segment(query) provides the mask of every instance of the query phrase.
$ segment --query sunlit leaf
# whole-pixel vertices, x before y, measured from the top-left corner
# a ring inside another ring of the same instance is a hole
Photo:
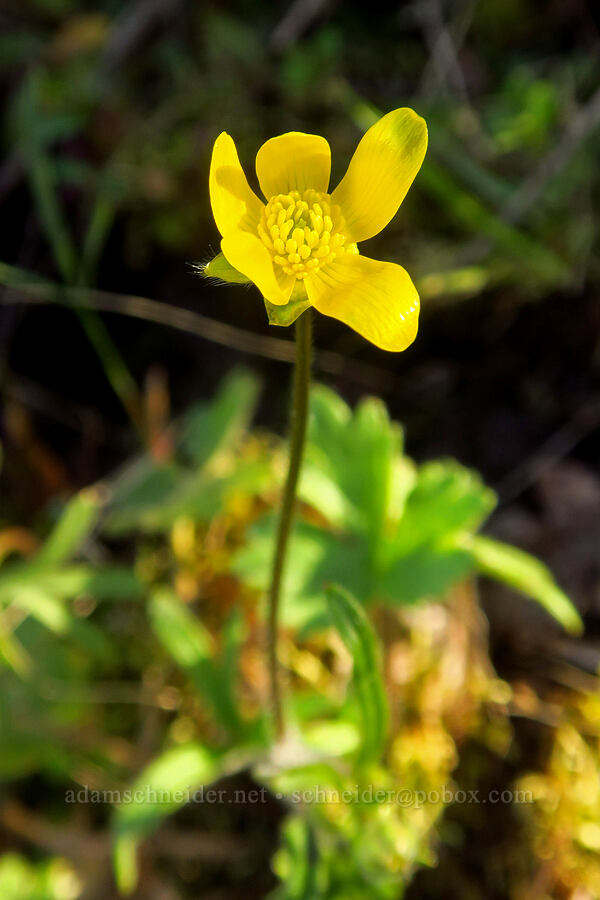
[[[31,589],[41,590],[62,600],[70,599],[82,594],[87,594],[98,599],[131,599],[141,597],[142,585],[131,569],[118,566],[107,566],[96,568],[86,565],[66,566],[54,569],[39,568],[35,559],[31,561],[7,567],[0,578],[0,602],[11,602],[16,592]]]
[[[335,534],[300,521],[294,528],[290,542],[282,585],[282,624],[303,630],[327,626],[329,622],[325,598],[325,589],[328,583],[337,581],[349,586],[366,603],[371,591],[371,576],[366,544],[354,535]],[[262,592],[267,590],[277,520],[273,517],[266,517],[252,528],[250,541],[235,555],[234,568],[246,584]]]
[[[156,759],[143,771],[123,797],[113,816],[112,829],[114,840],[114,865],[119,889],[125,894],[131,893],[137,884],[137,868],[136,853],[138,844],[155,830],[164,818],[192,800],[194,792],[203,785],[214,781],[219,774],[219,761],[206,747],[198,743],[189,743],[169,750]]]
[[[522,550],[491,538],[482,536],[475,536],[468,546],[481,573],[503,582],[536,601],[568,631],[578,634],[584,629],[580,615],[568,597],[557,584],[550,570],[539,560]]]
[[[14,604],[31,615],[47,628],[58,634],[64,634],[69,630],[72,618],[70,613],[64,603],[55,596],[32,584],[15,591],[12,600]]]
[[[101,503],[101,495],[93,488],[82,491],[73,498],[66,507],[54,529],[38,553],[35,561],[41,566],[51,566],[71,558],[91,532],[96,522]]]
[[[405,554],[424,544],[446,542],[459,532],[476,530],[495,506],[495,496],[476,473],[451,460],[429,462],[420,467],[412,490],[406,499],[403,517],[391,541],[394,555],[401,553]]]
[[[373,557],[377,556],[380,538],[384,529],[388,505],[392,496],[394,459],[401,449],[401,433],[397,425],[391,422],[381,401],[371,398],[361,402],[353,414],[348,407],[335,393],[319,385],[313,391],[310,410],[309,439],[306,456],[306,472],[301,488],[324,515],[328,515],[327,497],[335,497],[334,512],[337,524],[344,525],[347,529],[361,532],[368,540]],[[314,489],[315,477],[310,470],[318,471],[317,482],[324,488],[327,479],[331,484],[323,494],[324,499],[319,502],[319,492]]]
[[[33,669],[33,662],[30,656],[21,644],[12,631],[4,631],[0,628],[0,662],[4,663],[8,666],[19,676],[24,678],[30,675]]]
[[[315,862],[318,853],[312,826],[306,819],[300,816],[290,816],[284,824],[282,832],[282,846],[274,861],[274,868],[282,883],[280,887],[268,897],[272,900],[313,900],[317,897],[322,896],[317,887],[317,869]]]
[[[314,748],[326,756],[333,756],[342,757],[354,753],[361,748],[363,741],[362,731],[354,722],[346,721],[342,718],[326,720],[318,720],[304,727],[302,733],[303,738],[307,745]]]
[[[53,858],[32,862],[13,852],[9,852],[0,857],[0,896],[5,900],[73,900],[80,895],[81,885],[76,872],[66,860],[61,858]]]

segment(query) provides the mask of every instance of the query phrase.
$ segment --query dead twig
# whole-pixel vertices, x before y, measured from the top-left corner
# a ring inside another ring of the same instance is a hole
[[[168,326],[240,352],[286,363],[294,362],[294,346],[292,341],[274,337],[255,334],[181,307],[172,306],[147,298],[65,286],[50,282],[35,280],[28,281],[22,280],[23,273],[4,264],[0,264],[0,278],[6,286],[0,297],[0,305],[23,304],[35,305],[53,303],[120,314]],[[334,351],[316,350],[315,365],[323,373],[343,377],[363,385],[370,390],[390,393],[397,387],[406,397],[418,389],[386,370],[345,356]]]

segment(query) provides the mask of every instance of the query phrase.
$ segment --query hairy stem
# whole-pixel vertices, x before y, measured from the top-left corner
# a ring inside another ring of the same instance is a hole
[[[296,321],[296,353],[293,388],[289,461],[278,526],[273,561],[271,582],[268,597],[268,659],[271,701],[277,736],[281,737],[283,730],[282,700],[277,657],[277,640],[281,584],[285,565],[288,543],[295,509],[296,491],[305,442],[310,382],[311,338],[311,310],[307,309]]]

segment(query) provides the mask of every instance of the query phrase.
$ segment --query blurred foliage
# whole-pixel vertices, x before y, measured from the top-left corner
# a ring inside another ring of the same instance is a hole
[[[118,887],[145,899],[268,896],[288,900],[461,896],[474,900],[583,900],[600,896],[598,817],[599,722],[596,678],[568,668],[556,682],[498,679],[492,667],[475,587],[477,574],[494,578],[534,600],[572,633],[580,629],[580,618],[544,564],[515,548],[479,533],[496,500],[478,474],[449,459],[417,464],[404,453],[402,432],[379,399],[364,399],[353,409],[328,387],[315,389],[300,508],[286,579],[280,654],[288,676],[287,717],[294,727],[288,744],[271,748],[262,641],[262,595],[286,450],[268,431],[251,428],[259,399],[258,379],[246,372],[233,373],[209,401],[193,406],[171,425],[160,401],[155,418],[87,289],[144,292],[172,303],[191,260],[213,257],[218,244],[206,193],[212,139],[223,129],[234,134],[247,172],[262,140],[289,129],[323,133],[335,148],[333,182],[341,176],[359,135],[381,112],[409,103],[428,119],[431,143],[426,162],[397,219],[378,241],[374,256],[401,261],[414,274],[425,306],[479,297],[486,317],[501,289],[515,307],[557,291],[566,296],[562,322],[572,316],[569,293],[598,279],[599,66],[592,5],[511,2],[319,5],[303,23],[290,13],[309,4],[109,2],[26,0],[2,10],[0,77],[6,102],[0,187],[6,218],[2,259],[26,271],[21,299],[37,276],[79,291],[89,300],[76,315],[103,373],[137,432],[143,450],[119,449],[120,466],[96,464],[103,481],[76,494],[77,473],[62,483],[48,454],[35,457],[51,488],[23,524],[7,503],[0,512],[0,773],[2,777],[0,897],[10,900],[107,900]],[[533,802],[491,805],[452,802],[453,790],[488,789],[490,783],[533,793]],[[41,336],[74,383],[82,379],[58,328]],[[188,792],[212,786],[229,792],[224,803],[187,802]],[[263,798],[255,803],[228,802],[237,780]],[[376,791],[407,791],[408,803],[375,802]],[[236,314],[246,325],[254,314],[241,289]],[[338,801],[343,790],[367,792],[351,802]],[[119,804],[116,797],[138,790],[144,798]],[[208,270],[218,280],[222,262],[217,255]],[[441,885],[426,880],[439,861]],[[267,307],[270,324],[290,324]],[[325,799],[302,801],[319,787]]]
[[[452,775],[463,739],[475,737],[502,759],[511,743],[506,707],[511,691],[492,672],[470,584],[478,566],[536,598],[569,627],[578,627],[578,616],[542,564],[520,551],[516,577],[509,566],[493,565],[489,557],[516,551],[476,533],[495,499],[475,474],[450,461],[417,465],[402,453],[402,433],[379,400],[365,399],[352,411],[333,391],[318,386],[313,390],[300,519],[295,528],[287,574],[281,654],[291,680],[286,704],[291,730],[285,744],[271,747],[265,693],[260,582],[272,553],[271,508],[278,501],[273,486],[283,469],[284,449],[273,437],[248,431],[259,392],[255,377],[242,370],[229,375],[212,401],[193,406],[170,430],[168,458],[141,457],[97,487],[81,492],[62,509],[40,547],[32,534],[8,528],[0,532],[3,671],[1,765],[4,778],[13,779],[16,799],[33,777],[52,783],[60,812],[90,818],[90,792],[99,798],[91,812],[105,821],[109,810],[117,884],[124,895],[133,892],[141,876],[139,849],[172,814],[189,806],[195,792],[245,770],[264,791],[261,802],[281,805],[286,813],[273,870],[282,881],[272,897],[396,897],[418,867],[434,864],[439,819],[452,798]],[[119,711],[128,702],[148,711],[154,724],[140,726]],[[130,565],[110,563],[105,553],[118,556],[129,546]],[[75,853],[74,863],[82,883],[91,877]],[[409,801],[382,800],[400,792]],[[544,815],[542,799],[533,815]]]
[[[600,893],[600,810],[598,721],[597,710],[590,710],[590,706],[597,707],[597,697],[586,704],[592,714],[592,722],[586,717],[585,726],[594,737],[588,741],[576,728],[566,723],[560,726],[553,738],[547,770],[542,773],[522,777],[519,788],[533,793],[533,803],[522,814],[530,818],[536,855],[551,861],[544,879],[548,885],[558,882],[565,891],[586,890],[591,897]]]
[[[479,568],[538,599],[568,627],[576,630],[581,626],[576,612],[542,565],[523,554],[524,572],[515,574],[514,549],[503,548],[498,542],[473,536],[494,505],[494,497],[477,476],[452,461],[428,463],[419,468],[402,453],[401,432],[378,399],[365,399],[353,414],[341,398],[326,388],[316,386],[312,392],[308,447],[298,495],[320,516],[317,521],[303,523],[294,532],[285,579],[284,623],[305,629],[328,620],[329,612],[322,585],[336,581],[354,592],[364,604],[373,601],[405,605],[443,594],[454,583]],[[265,590],[270,555],[274,537],[274,519],[259,522],[252,539],[237,558],[236,568],[252,586]],[[499,554],[503,564],[493,562]]]
[[[57,859],[32,865],[16,854],[7,853],[0,860],[0,889],[5,900],[74,900],[80,895],[81,885],[73,870],[64,860]]]
[[[197,255],[210,218],[205,180],[212,139],[221,129],[234,132],[248,164],[262,139],[286,129],[323,130],[341,157],[350,153],[356,139],[347,119],[364,128],[370,123],[371,101],[386,109],[409,97],[430,123],[431,151],[401,220],[410,217],[412,233],[402,238],[410,269],[426,280],[438,273],[434,297],[454,296],[454,275],[468,262],[485,263],[481,278],[457,291],[463,297],[500,282],[528,292],[581,281],[590,265],[595,237],[590,201],[597,189],[598,113],[585,106],[597,83],[597,60],[575,47],[570,54],[550,53],[539,59],[512,49],[501,61],[496,52],[514,24],[497,25],[490,34],[490,4],[474,5],[466,47],[458,49],[458,61],[424,53],[420,5],[385,12],[372,38],[380,53],[353,43],[363,27],[364,11],[349,6],[297,41],[283,18],[276,28],[275,10],[235,7],[138,8],[133,4],[117,11],[109,3],[92,13],[76,2],[64,8],[29,2],[1,43],[4,76],[26,70],[26,77],[16,85],[8,116],[7,152],[18,154],[29,179],[40,218],[63,276],[81,266],[67,226],[50,200],[57,188],[77,192],[77,225],[89,234],[85,256],[102,250],[101,218],[121,215],[128,263],[134,268],[146,265],[158,245],[189,259]],[[544,10],[514,3],[516,17],[545,27]],[[450,91],[460,62],[470,76],[470,94]],[[561,152],[562,135],[578,109],[583,118]],[[391,51],[382,31],[387,27],[402,43],[402,55]],[[432,38],[444,40],[461,21],[458,8],[455,20]],[[516,223],[511,203],[523,191],[525,201]],[[371,95],[364,104],[357,90],[372,77]],[[391,229],[389,245],[397,244],[398,230]],[[494,65],[494,91],[486,90]]]

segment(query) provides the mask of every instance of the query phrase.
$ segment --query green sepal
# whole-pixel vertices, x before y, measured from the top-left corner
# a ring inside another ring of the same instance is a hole
[[[236,269],[228,262],[223,253],[220,253],[206,264],[196,264],[195,268],[203,277],[214,278],[229,283],[245,284],[252,283],[250,279]]]
[[[292,292],[290,299],[286,305],[276,305],[264,299],[266,309],[270,325],[288,326],[294,323],[297,318],[311,305],[306,293],[306,289],[301,281],[298,281]]]

